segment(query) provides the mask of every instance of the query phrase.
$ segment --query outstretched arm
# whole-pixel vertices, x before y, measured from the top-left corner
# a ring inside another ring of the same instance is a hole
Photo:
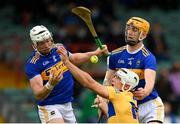
[[[76,66],[70,62],[67,56],[66,51],[63,47],[61,50],[60,48],[58,53],[60,54],[60,55],[65,65],[66,65],[73,75],[78,82],[85,87],[86,87],[95,92],[101,96],[105,98],[108,98],[109,97],[107,88],[96,81],[86,72],[80,69]]]
[[[82,63],[85,62],[89,61],[90,57],[93,55],[95,55],[100,56],[104,54],[108,54],[108,50],[106,45],[103,45],[103,49],[102,50],[99,48],[98,48],[94,51],[82,53],[73,53],[70,57],[69,55],[70,60],[72,63],[77,65]]]
[[[69,58],[72,63],[76,65],[89,61],[90,57],[94,55],[100,56],[104,54],[108,54],[109,53],[106,45],[103,45],[103,49],[102,50],[99,48],[96,49],[96,50],[88,52],[82,53],[74,53],[70,54]],[[64,48],[63,45],[56,45],[57,49],[61,49]]]

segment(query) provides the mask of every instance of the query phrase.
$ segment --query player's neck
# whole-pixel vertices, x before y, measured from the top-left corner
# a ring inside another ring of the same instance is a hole
[[[127,45],[127,51],[130,53],[135,53],[139,51],[144,45],[144,44],[140,42],[141,43],[136,44],[138,45],[133,46]]]

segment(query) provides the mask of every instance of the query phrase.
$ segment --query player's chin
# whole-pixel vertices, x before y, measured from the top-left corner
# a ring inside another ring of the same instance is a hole
[[[132,40],[127,40],[126,43],[131,46],[137,45],[136,44],[136,42]]]
[[[142,97],[136,97],[137,100],[142,100],[144,98]]]
[[[41,50],[40,53],[45,54],[43,55],[48,54],[49,54],[51,50],[52,49],[44,49],[46,50]]]

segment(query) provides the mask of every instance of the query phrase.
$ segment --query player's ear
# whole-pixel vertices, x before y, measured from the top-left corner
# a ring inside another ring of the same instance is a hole
[[[141,32],[139,36],[139,41],[141,41],[145,39],[147,35],[145,32]]]

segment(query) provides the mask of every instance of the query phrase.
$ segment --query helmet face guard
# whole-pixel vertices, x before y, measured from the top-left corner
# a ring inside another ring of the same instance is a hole
[[[121,80],[122,85],[123,83],[122,90],[123,91],[128,91],[132,90],[138,85],[139,81],[139,76],[134,72],[124,68],[119,69],[116,73],[116,74]],[[125,86],[126,84],[130,86],[129,87],[128,89],[125,89]]]
[[[149,22],[144,19],[143,19],[139,17],[133,17],[129,19],[126,24],[125,36],[125,40],[128,45],[133,46],[135,45],[144,39],[142,36],[143,34],[147,35],[149,31],[150,26]],[[137,41],[132,40],[128,40],[127,37],[127,32],[130,28],[134,31],[137,31],[138,29],[139,33],[139,37]]]

